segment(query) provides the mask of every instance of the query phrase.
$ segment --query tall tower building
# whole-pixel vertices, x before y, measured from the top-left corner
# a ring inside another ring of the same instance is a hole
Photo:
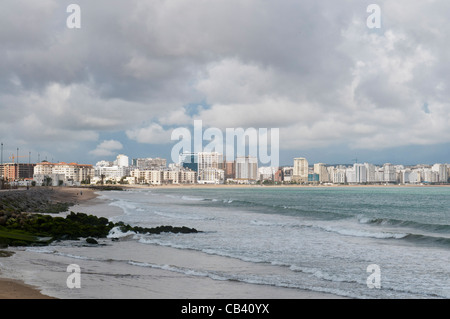
[[[119,155],[118,155],[116,160],[117,164],[117,166],[122,167],[128,167],[129,165],[129,160],[128,156],[121,154]]]
[[[327,169],[326,165],[322,163],[315,163],[314,166],[314,173],[318,175],[319,175],[319,181],[322,182],[329,182],[330,180],[330,176]]]
[[[367,181],[367,167],[363,164],[355,163],[353,167],[354,168],[355,178],[355,182],[358,183],[366,183]]]
[[[254,181],[258,179],[258,161],[256,157],[247,156],[243,156],[241,157],[237,157],[235,166],[236,178],[238,180],[243,180]]]
[[[303,182],[308,182],[308,161],[304,158],[294,158],[293,176],[293,180],[296,182],[305,183]]]

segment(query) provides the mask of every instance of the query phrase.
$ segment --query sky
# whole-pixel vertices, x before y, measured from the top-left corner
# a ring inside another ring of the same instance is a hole
[[[214,128],[224,132],[228,128],[279,129],[279,164],[292,165],[294,157],[306,157],[310,163],[319,162],[332,164],[360,162],[408,164],[429,163],[450,163],[450,2],[445,0],[397,1],[363,0],[188,0],[95,0],[1,0],[0,11],[0,142],[4,144],[3,163],[19,149],[20,161],[36,160],[60,161],[93,164],[100,160],[114,160],[118,153],[131,157],[164,157],[171,163],[171,152],[177,141],[170,138],[176,128],[193,129],[194,120],[201,120],[204,129]],[[380,7],[380,28],[369,28],[367,22],[374,12],[366,10],[371,3]],[[68,21],[77,21],[67,7],[73,3],[80,5],[80,28],[69,28]]]

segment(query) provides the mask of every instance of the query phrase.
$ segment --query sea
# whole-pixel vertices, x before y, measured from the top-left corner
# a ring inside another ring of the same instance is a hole
[[[104,209],[115,209],[119,212],[108,218],[115,222],[122,221],[133,226],[152,227],[163,225],[184,226],[197,229],[199,233],[185,234],[162,233],[158,235],[125,233],[116,228],[97,246],[91,246],[81,241],[58,242],[46,247],[16,248],[16,261],[0,260],[0,270],[39,287],[47,294],[62,298],[171,297],[170,291],[177,290],[177,281],[192,288],[184,297],[227,297],[210,291],[208,285],[229,283],[262,287],[277,287],[291,292],[304,291],[362,299],[450,298],[450,187],[381,187],[212,187],[146,188],[98,192]],[[84,289],[69,289],[65,287],[68,274],[65,267],[69,264],[80,264]]]

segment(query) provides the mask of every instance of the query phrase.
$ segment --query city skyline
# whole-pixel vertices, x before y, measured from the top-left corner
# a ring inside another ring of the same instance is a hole
[[[169,159],[172,147],[171,132],[180,127],[192,130],[194,120],[202,120],[205,129],[216,128],[224,132],[226,128],[278,128],[280,133],[280,165],[288,165],[293,157],[304,156],[313,162],[351,163],[357,158],[359,162],[413,164],[448,162],[450,157],[450,119],[448,66],[449,62],[448,3],[442,0],[426,3],[402,1],[378,1],[382,23],[373,29],[367,22],[369,1],[281,1],[275,2],[245,1],[199,1],[172,3],[135,0],[125,2],[100,0],[95,2],[83,0],[76,1],[80,8],[81,24],[73,29],[67,22],[69,15],[67,8],[73,1],[50,0],[43,2],[5,0],[0,18],[2,46],[0,53],[0,140],[4,145],[3,163],[19,148],[21,156],[32,156],[32,163],[39,160],[91,163],[120,152],[138,157],[159,156]]]
[[[324,163],[327,165],[352,165],[355,163],[371,163],[375,165],[382,165],[386,163],[390,163],[394,165],[403,165],[407,166],[424,165],[432,165],[438,163],[446,164],[450,163],[450,157],[443,156],[441,161],[433,160],[416,161],[410,160],[402,161],[395,156],[393,156],[390,161],[388,157],[383,157],[383,159],[378,161],[368,160],[367,157],[354,157],[345,161],[327,161],[320,157],[316,156],[308,156],[309,152],[290,151],[288,154],[294,154],[292,157],[286,157],[285,161],[280,161],[280,167],[292,166],[292,160],[299,156],[311,159],[311,163]],[[20,150],[16,149],[15,153],[9,153],[3,149],[3,155],[1,158],[1,163],[22,163],[26,164],[30,163],[34,164],[46,161],[52,163],[73,163],[71,162],[93,165],[100,161],[105,161],[112,160],[113,162],[117,155],[126,153],[128,152],[116,152],[106,156],[99,156],[91,161],[79,161],[76,157],[74,158],[67,156],[62,160],[51,158],[44,156],[39,153],[36,155],[29,152],[23,152],[27,155],[21,155]],[[150,153],[143,151],[136,154],[126,155],[131,159],[161,158],[165,160],[170,159],[170,149],[165,153],[167,154]],[[345,158],[351,158],[350,154],[342,156]],[[260,166],[266,166],[270,167],[272,165],[266,165],[259,163]],[[177,163],[178,161],[169,161],[166,163]],[[244,156],[250,156],[247,152]],[[233,157],[235,161],[237,156]],[[218,153],[223,156],[222,152]],[[18,154],[19,159],[16,158]]]
[[[101,160],[94,165],[73,163],[52,163],[45,161],[35,164],[8,164],[0,165],[0,174],[7,181],[19,180],[29,186],[31,182],[38,186],[74,186],[84,184],[102,184],[106,183],[115,184],[148,184],[152,185],[175,184],[248,184],[262,183],[289,184],[421,184],[450,184],[450,164],[435,163],[434,165],[425,165],[421,164],[413,166],[397,165],[386,163],[380,166],[369,163],[355,163],[351,165],[336,165],[321,163],[311,163],[305,158],[294,158],[292,165],[280,167],[259,166],[256,157],[248,156],[238,156],[233,161],[225,160],[222,154],[215,152],[181,153],[178,162],[167,165],[166,159],[160,158],[136,158],[130,159],[126,154],[119,154],[114,161]]]

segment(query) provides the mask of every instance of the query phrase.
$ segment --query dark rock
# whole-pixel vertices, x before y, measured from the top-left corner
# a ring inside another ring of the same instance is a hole
[[[13,253],[15,252],[8,251],[0,251],[0,257],[10,257],[15,254]]]
[[[98,241],[93,238],[90,237],[86,239],[86,242],[90,244],[94,244],[97,245],[98,243]]]

